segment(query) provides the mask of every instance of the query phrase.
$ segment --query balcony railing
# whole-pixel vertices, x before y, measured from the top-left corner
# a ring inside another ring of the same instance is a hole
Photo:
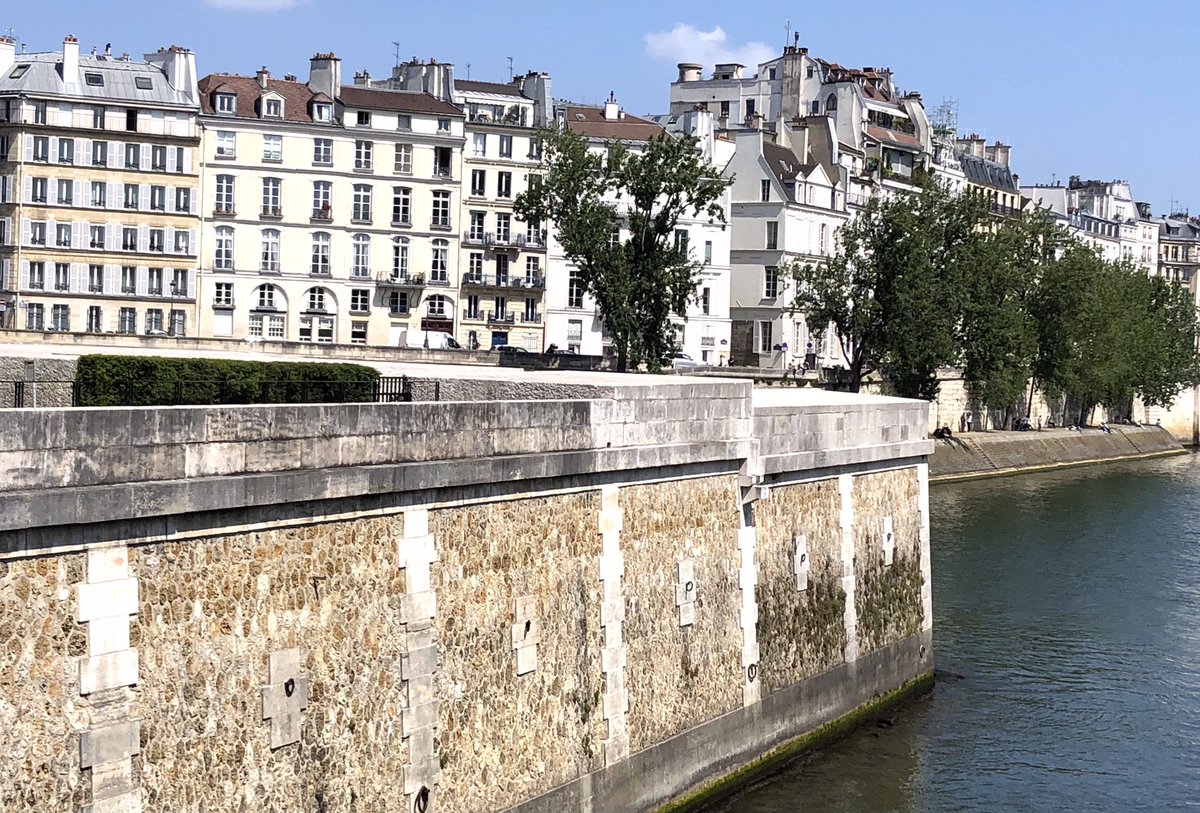
[[[261,210],[261,218],[278,219],[282,218],[282,211],[281,207],[275,206],[263,206]]]
[[[464,309],[462,312],[462,319],[465,321],[485,321],[486,313],[478,310]]]
[[[541,290],[545,288],[545,278],[538,276],[525,276],[478,274],[467,273],[463,277],[462,282],[464,286],[510,289]]]
[[[426,276],[423,274],[415,274],[388,272],[379,272],[376,277],[377,284],[388,286],[405,287],[423,287],[426,283]]]
[[[323,207],[312,211],[311,219],[315,221],[326,222],[331,222],[333,218],[331,210],[329,207]]]
[[[542,321],[543,315],[539,313],[524,313],[521,317],[522,323],[529,324],[540,324]]]
[[[497,313],[493,311],[489,311],[487,314],[487,320],[489,323],[510,324],[515,324],[515,313]]]
[[[709,336],[701,337],[700,344],[701,347],[715,347],[715,337]]]

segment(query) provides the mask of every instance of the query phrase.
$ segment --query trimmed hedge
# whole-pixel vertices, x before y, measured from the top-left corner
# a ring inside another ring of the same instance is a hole
[[[283,403],[368,402],[374,400],[379,373],[376,369],[360,365],[339,363],[272,362],[193,358],[174,358],[147,356],[85,355],[78,359],[76,374],[80,406],[130,406]]]

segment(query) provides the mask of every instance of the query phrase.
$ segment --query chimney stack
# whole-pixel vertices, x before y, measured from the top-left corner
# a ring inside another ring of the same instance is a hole
[[[678,72],[678,82],[682,83],[698,81],[702,78],[703,65],[696,63],[677,63]]]
[[[15,58],[15,42],[13,38],[5,35],[0,35],[0,75],[6,75],[9,68],[13,65]]]
[[[77,85],[79,74],[79,46],[77,38],[70,34],[65,37],[63,45],[62,78],[65,85]]]
[[[334,101],[338,98],[340,90],[340,59],[332,52],[315,54],[310,61],[310,74],[307,86],[315,93],[322,93]]]
[[[615,97],[615,92],[610,91],[610,96],[604,105],[604,118],[608,121],[613,121],[619,118],[620,109]]]
[[[268,69],[264,66],[256,72],[256,80],[261,89],[267,89],[270,76]]]

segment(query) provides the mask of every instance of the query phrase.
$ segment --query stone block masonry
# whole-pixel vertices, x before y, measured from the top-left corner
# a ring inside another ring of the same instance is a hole
[[[648,811],[931,671],[926,443],[916,434],[926,415],[909,402],[846,396],[841,420],[828,394],[772,395],[766,404],[743,383],[597,376],[595,398],[517,402],[6,412],[0,494],[0,759],[0,810],[273,810],[590,811]]]

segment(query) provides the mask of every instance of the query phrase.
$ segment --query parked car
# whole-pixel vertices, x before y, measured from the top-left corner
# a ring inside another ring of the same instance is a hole
[[[676,353],[671,359],[671,367],[674,369],[687,369],[705,366],[703,363],[695,361],[688,354],[682,353]]]
[[[459,350],[463,349],[459,344],[449,333],[441,331],[406,330],[401,342],[401,346],[413,349],[421,349],[425,348],[433,350],[452,349]]]
[[[494,348],[494,349],[501,353],[518,354],[528,354],[529,352],[526,348],[516,345],[500,345]]]

